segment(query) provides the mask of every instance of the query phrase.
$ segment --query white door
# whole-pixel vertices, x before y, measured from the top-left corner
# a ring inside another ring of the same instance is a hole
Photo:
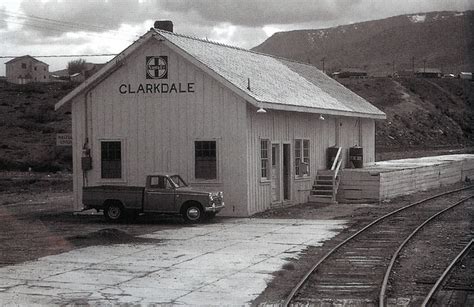
[[[277,144],[272,144],[272,157],[271,162],[272,160],[271,178],[272,200],[273,202],[277,202],[280,201],[280,158],[279,145]]]

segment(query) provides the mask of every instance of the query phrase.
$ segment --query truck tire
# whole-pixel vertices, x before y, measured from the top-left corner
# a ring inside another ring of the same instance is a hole
[[[105,207],[104,212],[104,216],[107,221],[116,222],[122,220],[124,216],[124,211],[123,207],[120,202],[114,201],[116,202],[108,202]]]
[[[198,203],[194,202],[188,204],[183,207],[182,211],[182,215],[184,219],[187,223],[198,223],[202,221],[204,216],[204,212],[201,205]]]

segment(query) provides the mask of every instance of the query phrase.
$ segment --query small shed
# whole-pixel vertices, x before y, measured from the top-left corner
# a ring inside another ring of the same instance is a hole
[[[343,68],[345,69],[340,69],[340,70],[333,73],[332,76],[335,78],[354,78],[352,79],[367,78],[369,74],[365,70],[357,68]]]
[[[83,186],[114,184],[135,186],[145,184],[145,175],[155,172],[177,172],[192,185],[210,191],[223,190],[226,207],[220,214],[230,216],[248,216],[275,206],[307,202],[317,172],[326,168],[326,149],[334,145],[344,148],[343,160],[347,161],[348,147],[361,146],[364,150],[364,163],[375,161],[375,120],[386,118],[384,113],[313,66],[158,29],[152,29],[56,104],[56,109],[72,109],[73,158],[75,210],[82,210],[81,191]],[[81,165],[82,158],[93,163]]]
[[[473,76],[472,72],[460,72],[458,76],[460,79],[467,80],[473,80]]]
[[[11,83],[20,84],[26,84],[32,82],[50,82],[49,71],[49,65],[29,55],[24,55],[26,56],[17,57],[5,63],[6,67],[6,73],[7,81]]]
[[[442,76],[442,72],[440,69],[436,68],[419,68],[415,71],[415,75],[416,77],[429,78],[441,78]]]

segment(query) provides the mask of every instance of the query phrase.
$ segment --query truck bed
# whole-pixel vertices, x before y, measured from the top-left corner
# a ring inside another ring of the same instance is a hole
[[[105,185],[100,186],[86,187],[83,188],[83,203],[86,208],[104,209],[104,203],[109,200],[115,200],[120,201],[123,205],[125,209],[142,210],[143,200],[144,187],[134,186],[123,186]]]

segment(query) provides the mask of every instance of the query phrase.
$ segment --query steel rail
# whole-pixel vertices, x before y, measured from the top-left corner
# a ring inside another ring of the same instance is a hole
[[[457,262],[464,257],[467,252],[474,242],[474,239],[471,239],[471,240],[464,248],[449,265],[437,281],[428,294],[425,298],[421,306],[426,307],[429,302],[432,298],[434,294],[438,289],[452,269]]]
[[[428,201],[439,197],[470,189],[474,187],[473,185],[466,187],[457,189],[441,193],[421,200],[405,206],[389,213],[373,221],[349,237],[332,249],[327,253],[314,265],[311,268],[296,285],[292,290],[283,303],[282,306],[287,307],[296,294],[314,271],[328,258],[340,248],[359,235],[374,225],[395,214],[399,212],[410,208]]]
[[[379,307],[384,307],[386,292],[388,284],[388,280],[391,273],[396,260],[398,257],[401,251],[410,240],[426,225],[440,215],[464,203],[470,199],[474,197],[474,196],[470,195],[472,196],[467,197],[444,209],[438,212],[427,219],[414,230],[410,234],[399,246],[397,250],[393,254],[389,265],[386,270],[382,284],[379,294]]]

